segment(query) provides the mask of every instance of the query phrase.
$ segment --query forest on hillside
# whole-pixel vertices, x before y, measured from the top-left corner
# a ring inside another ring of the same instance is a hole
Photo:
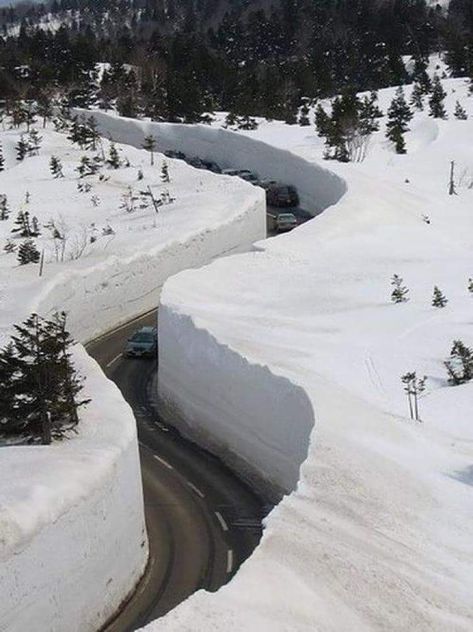
[[[165,0],[54,0],[47,3],[24,4],[0,10],[0,92],[4,103],[20,98],[48,101],[55,97],[71,105],[114,105],[125,115],[146,115],[158,120],[194,122],[200,120],[203,113],[216,110],[230,111],[243,116],[265,116],[291,121],[295,112],[305,101],[333,95],[344,90],[370,90],[409,82],[403,56],[410,55],[422,66],[430,53],[443,51],[452,76],[471,76],[473,72],[473,3],[469,0],[452,0],[447,8],[421,0]],[[98,72],[96,64],[106,64],[104,74]]]

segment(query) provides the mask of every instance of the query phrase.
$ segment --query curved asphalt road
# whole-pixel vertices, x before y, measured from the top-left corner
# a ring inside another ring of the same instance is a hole
[[[261,533],[261,522],[266,504],[215,457],[182,437],[173,429],[161,423],[158,412],[152,405],[149,390],[152,379],[157,368],[155,361],[123,358],[121,354],[126,340],[132,332],[141,326],[156,323],[156,311],[138,318],[87,345],[88,351],[100,364],[108,377],[116,383],[133,410],[137,421],[145,503],[145,511],[150,547],[150,557],[146,573],[134,593],[114,620],[105,627],[106,632],[126,632],[134,630],[163,615],[198,589],[214,591],[227,582],[260,541]]]

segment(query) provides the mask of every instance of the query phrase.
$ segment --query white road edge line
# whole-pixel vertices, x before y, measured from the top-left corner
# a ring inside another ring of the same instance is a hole
[[[224,531],[228,531],[228,526],[220,512],[216,511],[214,512],[223,530]]]
[[[169,464],[166,460],[155,454],[156,455],[153,455],[156,460],[157,460],[167,468],[171,470],[173,470],[174,469],[172,465]]]
[[[232,572],[233,564],[233,553],[232,549],[228,549],[227,552],[227,568],[226,570],[227,574]]]
[[[198,495],[202,498],[205,498],[205,494],[199,489],[191,482],[190,481],[186,481],[187,485]]]
[[[122,353],[119,354],[109,362],[106,364],[106,368],[109,368],[111,366],[118,360],[122,357]]]

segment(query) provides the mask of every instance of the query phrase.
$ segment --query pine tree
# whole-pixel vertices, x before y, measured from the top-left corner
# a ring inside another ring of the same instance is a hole
[[[9,209],[7,195],[5,194],[0,194],[0,221],[4,221],[8,219],[10,214],[10,210]]]
[[[9,254],[15,252],[16,248],[16,244],[10,239],[8,239],[3,249],[5,252]]]
[[[27,144],[28,148],[28,155],[39,155],[39,150],[42,142],[42,138],[36,129],[31,129],[28,136],[28,140]]]
[[[421,421],[419,415],[419,409],[418,402],[419,396],[425,389],[426,376],[418,379],[415,371],[413,372],[409,372],[401,376],[401,380],[404,385],[404,390],[407,395],[409,406],[409,410],[411,419],[415,419],[417,421]]]
[[[319,103],[315,111],[315,123],[316,129],[318,136],[326,138],[329,135],[331,127],[331,121],[330,117],[324,109]]]
[[[4,161],[3,150],[1,143],[0,144],[0,172],[3,171],[4,171],[5,159]]]
[[[84,143],[86,148],[91,150],[95,152],[100,141],[100,135],[98,131],[98,127],[96,119],[92,116],[87,119],[84,133]]]
[[[298,122],[300,126],[310,126],[310,121],[309,117],[310,109],[310,100],[307,98],[303,98],[301,106],[300,106]]]
[[[144,138],[144,141],[142,145],[142,148],[150,152],[150,162],[151,166],[154,166],[154,153],[156,149],[157,145],[157,142],[153,135],[149,135]]]
[[[457,99],[456,103],[454,113],[455,118],[459,120],[467,120],[468,116],[466,111],[461,105],[459,101]]]
[[[101,165],[95,160],[92,161],[88,156],[85,155],[81,157],[79,165],[75,170],[79,173],[79,177],[83,178],[87,176],[93,175],[97,173]]]
[[[421,85],[419,83],[415,83],[412,92],[411,96],[410,103],[415,109],[419,111],[423,111],[424,107],[423,100],[424,92]]]
[[[397,303],[401,303],[409,301],[408,296],[409,291],[403,284],[403,279],[396,274],[394,274],[391,280],[391,285],[393,286],[393,290],[391,294],[391,298],[392,302]]]
[[[470,381],[473,377],[473,351],[469,348],[460,340],[454,340],[450,354],[450,358],[444,363],[449,376],[449,383],[453,385],[458,385]]]
[[[54,315],[52,320],[43,320],[34,313],[21,325],[15,326],[15,334],[7,347],[0,352],[0,402],[8,402],[8,406],[0,404],[0,425],[4,434],[19,435],[36,442],[40,441],[44,444],[49,444],[54,438],[61,439],[78,424],[78,409],[90,401],[77,399],[82,387],[82,380],[73,367],[70,350],[73,342],[66,328],[66,320],[65,313]]]
[[[54,178],[62,178],[64,177],[62,164],[59,158],[53,155],[50,160],[50,171]]]
[[[432,301],[432,306],[439,308],[441,308],[445,307],[448,302],[448,299],[446,298],[438,287],[439,286],[434,286],[433,296]]]
[[[440,78],[436,74],[434,77],[432,90],[431,95],[429,101],[429,114],[434,118],[447,119],[446,111],[444,105],[444,100],[446,96],[446,93],[443,88]]]
[[[19,245],[17,258],[20,265],[25,265],[31,263],[38,263],[40,259],[40,253],[37,249],[33,240],[27,239]]]
[[[23,161],[28,152],[28,144],[25,140],[23,135],[22,135],[19,140],[15,147],[17,155],[17,161]]]
[[[20,210],[14,223],[14,227],[11,229],[11,233],[15,234],[18,233],[20,237],[30,237],[32,233],[29,219],[29,212]]]
[[[427,72],[428,60],[424,57],[419,55],[415,58],[413,74],[413,78],[422,91],[422,95],[425,95],[431,92],[432,88],[432,82]]]
[[[234,112],[230,111],[226,116],[224,126],[225,128],[229,127],[233,127],[236,126],[237,122],[237,116]]]
[[[161,171],[161,181],[164,183],[170,183],[170,180],[169,169],[166,161],[163,161]]]
[[[39,221],[37,217],[33,215],[31,222],[31,236],[33,237],[37,237],[39,236],[41,231],[40,230]]]
[[[400,154],[406,153],[405,144],[403,134],[409,130],[408,124],[412,118],[412,113],[405,100],[403,88],[399,87],[396,92],[394,97],[388,110],[388,121],[386,127],[386,137],[394,144],[396,152]]]
[[[121,163],[118,151],[114,143],[112,141],[110,144],[109,152],[109,156],[106,162],[111,168],[116,169],[120,168],[121,164]]]

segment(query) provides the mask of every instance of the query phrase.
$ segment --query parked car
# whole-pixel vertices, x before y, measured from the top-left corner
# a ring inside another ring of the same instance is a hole
[[[296,190],[293,186],[277,184],[277,185],[269,187],[266,191],[266,197],[268,205],[279,207],[284,207],[297,206],[299,203],[299,198]]]
[[[281,213],[276,217],[275,224],[276,230],[279,232],[283,232],[290,231],[298,225],[297,219],[293,213]]]
[[[212,161],[202,161],[203,166],[208,170],[214,173],[220,174],[222,171],[218,164]]]
[[[164,152],[164,155],[169,158],[175,159],[186,160],[186,156],[183,152],[171,150],[169,150]]]
[[[145,326],[136,331],[127,341],[124,352],[124,355],[128,357],[155,357],[157,350],[157,332],[156,328],[149,326]]]
[[[238,176],[244,180],[253,184],[257,183],[258,181],[258,176],[248,170],[239,170],[237,174]]]
[[[223,169],[221,173],[224,175],[235,176],[237,176],[239,172],[239,170],[235,169]]]

